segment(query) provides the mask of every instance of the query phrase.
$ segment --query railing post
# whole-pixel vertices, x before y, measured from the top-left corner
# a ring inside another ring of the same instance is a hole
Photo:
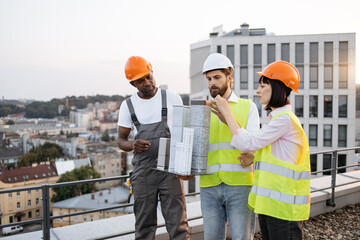
[[[331,195],[331,199],[329,199],[326,201],[326,205],[328,206],[335,207],[335,189],[336,183],[337,165],[337,151],[333,151],[332,155],[331,168],[331,187],[332,191]]]
[[[45,184],[43,184],[42,187],[42,227],[43,235],[42,239],[45,240],[50,240],[50,210],[49,212],[50,206],[49,208],[50,202],[49,189],[49,185]]]

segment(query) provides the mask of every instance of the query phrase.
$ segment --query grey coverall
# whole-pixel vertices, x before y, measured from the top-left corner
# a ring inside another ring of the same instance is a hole
[[[162,137],[170,138],[170,132],[167,123],[167,111],[166,90],[161,89],[162,107],[162,118],[161,122],[149,124],[140,124],[136,116],[130,98],[127,99],[127,103],[132,120],[137,130],[136,139],[140,139],[149,140],[151,144],[147,150],[141,153],[135,153],[132,160],[133,168],[133,172],[130,179],[133,187],[134,201],[134,210],[136,222],[135,225],[135,239],[154,239],[157,225],[157,214],[158,196],[160,197],[162,213],[165,220],[167,230],[171,239],[181,240],[184,239],[189,239],[189,231],[186,213],[186,206],[184,192],[182,182],[173,174],[168,173],[156,170],[159,144],[159,139]]]

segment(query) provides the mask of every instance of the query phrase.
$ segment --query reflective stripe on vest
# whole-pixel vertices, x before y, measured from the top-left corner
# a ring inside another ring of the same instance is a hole
[[[221,164],[217,165],[207,166],[207,173],[214,173],[219,171],[236,172],[252,172],[252,168],[251,167],[241,168],[243,167],[239,164]]]
[[[208,152],[209,151],[226,150],[232,150],[236,149],[235,147],[231,146],[230,142],[221,142],[219,143],[215,143],[209,144]]]
[[[258,170],[264,171],[282,176],[295,180],[310,180],[310,175],[311,175],[310,171],[300,171],[302,172],[295,171],[291,169],[272,164],[271,163],[263,162],[260,161],[255,163],[255,169]]]
[[[295,196],[279,192],[271,189],[265,188],[260,187],[256,185],[253,185],[252,188],[251,193],[253,193],[259,196],[270,198],[274,200],[279,201],[284,203],[300,205],[304,204],[308,204],[310,196],[303,196],[301,195]]]

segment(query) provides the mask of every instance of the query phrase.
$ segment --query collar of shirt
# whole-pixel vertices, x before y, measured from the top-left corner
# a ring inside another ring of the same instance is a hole
[[[238,102],[238,98],[237,97],[234,93],[235,92],[231,92],[231,94],[229,98],[227,99],[229,102],[233,102],[237,103]],[[214,100],[214,98],[211,99]]]
[[[276,116],[274,115],[278,114],[284,111],[291,110],[292,110],[292,108],[291,104],[288,104],[282,107],[278,108],[277,108],[271,112],[268,116],[268,121],[269,123],[273,116]]]

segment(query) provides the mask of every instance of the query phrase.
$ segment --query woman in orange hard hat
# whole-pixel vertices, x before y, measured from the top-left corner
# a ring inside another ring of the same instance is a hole
[[[265,68],[262,72],[258,72],[260,78],[257,92],[261,104],[265,105],[265,110],[271,111],[268,117],[268,124],[257,131],[250,133],[236,122],[230,110],[228,102],[219,96],[215,98],[213,109],[214,113],[224,118],[233,136],[231,145],[243,152],[256,151],[254,162],[254,181],[248,201],[248,207],[258,214],[263,240],[286,239],[302,239],[302,230],[301,221],[308,219],[310,210],[310,162],[308,141],[300,122],[293,112],[288,98],[291,91],[297,92],[300,80],[299,74],[296,68],[288,62],[282,61],[276,61]],[[244,157],[240,156],[243,167],[250,164]]]

